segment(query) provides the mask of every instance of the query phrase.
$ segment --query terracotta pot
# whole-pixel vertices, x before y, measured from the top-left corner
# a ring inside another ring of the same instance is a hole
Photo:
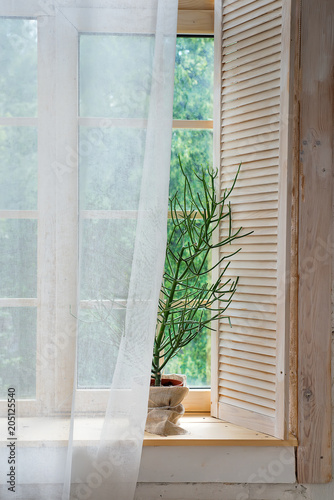
[[[168,378],[162,377],[161,380],[161,386],[182,386],[184,385],[182,380],[172,379],[174,378]],[[150,384],[151,388],[153,386],[155,386],[155,379],[153,378],[151,378]],[[157,387],[159,387],[158,385]]]

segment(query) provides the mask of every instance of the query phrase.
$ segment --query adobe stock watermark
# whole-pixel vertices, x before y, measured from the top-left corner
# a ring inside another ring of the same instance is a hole
[[[282,448],[278,459],[274,459],[270,461],[266,467],[262,467],[258,468],[255,472],[251,473],[247,479],[246,484],[250,484],[259,483],[254,485],[256,489],[256,496],[263,495],[265,492],[269,484],[273,484],[277,483],[278,478],[282,475],[287,465],[288,466],[292,466],[295,462],[295,457],[294,452],[286,448]],[[249,494],[245,492],[241,492],[236,496],[236,500],[249,500]]]
[[[117,496],[117,488],[122,488],[122,483],[127,488],[128,481],[123,472],[124,463],[123,455],[126,454],[127,472],[129,478],[131,474],[131,461],[128,457],[135,454],[133,462],[134,467],[140,457],[141,449],[141,445],[143,437],[141,432],[133,428],[121,433],[113,443],[110,448],[104,447],[95,460],[91,460],[89,464],[90,471],[84,479],[79,474],[75,474],[72,486],[75,500],[86,500],[93,499],[100,489],[107,488],[113,488],[113,494]],[[123,471],[118,475],[117,471],[118,468]]]

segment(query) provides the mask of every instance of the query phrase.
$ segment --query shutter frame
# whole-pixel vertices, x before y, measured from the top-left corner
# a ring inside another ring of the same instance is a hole
[[[232,329],[220,322],[212,339],[212,415],[239,425],[267,433],[281,439],[288,438],[289,402],[289,375],[290,279],[292,176],[292,123],[291,113],[293,101],[293,64],[291,40],[291,0],[254,1],[253,12],[257,13],[257,3],[264,25],[248,18],[245,25],[252,40],[260,40],[262,67],[253,51],[255,44],[250,44],[250,61],[246,60],[247,32],[240,35],[242,56],[239,61],[245,66],[240,71],[235,67],[224,72],[226,58],[238,61],[238,47],[234,28],[229,28],[224,33],[224,1],[215,0],[215,52],[216,58],[214,136],[214,161],[219,170],[219,189],[230,185],[239,162],[246,162],[231,197],[232,215],[236,228],[243,226],[248,231],[253,229],[255,233],[240,241],[241,252],[232,258],[230,275],[240,276],[238,290],[227,313],[231,315]],[[280,68],[279,88],[277,80],[277,65],[268,51],[263,52],[262,38],[273,39],[274,58],[285,61]],[[234,2],[237,9],[247,6],[247,1],[229,0],[227,4],[230,18]],[[280,49],[277,53],[277,15],[279,11],[281,24]],[[253,79],[255,85],[247,90],[245,76]],[[232,32],[233,52],[229,51],[228,31]],[[243,94],[238,101],[228,101],[233,94],[236,99]],[[260,238],[266,228],[269,236]],[[244,385],[240,382],[242,378],[238,373],[244,373]],[[264,3],[269,15],[262,13]],[[252,124],[262,127],[257,131],[253,129]],[[223,149],[228,140],[234,143]],[[274,78],[270,78],[271,71],[276,71]],[[235,84],[239,72],[241,81]],[[275,374],[274,393],[272,378]],[[233,84],[238,86],[234,92]],[[264,36],[261,25],[266,32]],[[268,30],[272,30],[271,38]]]

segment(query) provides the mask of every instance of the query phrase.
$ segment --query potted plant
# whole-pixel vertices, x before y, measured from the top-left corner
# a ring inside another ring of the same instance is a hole
[[[163,379],[163,370],[171,359],[205,330],[212,329],[212,322],[224,318],[231,320],[225,313],[236,290],[238,279],[225,278],[225,273],[230,263],[229,259],[241,249],[229,253],[228,247],[235,240],[242,237],[240,228],[233,232],[231,208],[228,199],[235,185],[240,167],[230,189],[224,192],[222,199],[217,199],[215,184],[218,172],[204,167],[199,173],[193,172],[200,188],[196,193],[179,159],[184,184],[182,192],[173,194],[170,199],[170,207],[171,217],[166,250],[166,257],[158,310],[157,327],[153,351],[151,376],[154,387],[150,387],[149,409],[146,430],[159,434],[179,433],[175,425],[183,409],[180,404],[188,389],[184,387],[168,387],[166,391],[160,389]],[[215,242],[214,233],[223,222],[227,230],[224,239]],[[211,259],[212,249],[224,249],[217,261],[212,264]],[[219,269],[216,279],[209,280],[215,267]],[[159,418],[164,420],[159,426]],[[222,262],[227,263],[220,267]]]

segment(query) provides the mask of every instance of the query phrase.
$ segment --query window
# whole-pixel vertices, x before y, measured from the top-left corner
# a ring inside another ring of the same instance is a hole
[[[57,221],[53,178],[63,179],[61,200],[71,192],[77,204],[77,93],[78,34],[67,25],[56,27],[51,15],[46,31],[42,15],[35,16],[40,6],[37,1],[25,1],[20,14],[4,2],[1,6],[0,31],[4,46],[0,92],[11,95],[0,112],[1,179],[0,234],[1,248],[10,249],[10,260],[0,259],[2,270],[0,292],[0,340],[7,350],[0,354],[1,388],[24,361],[25,377],[14,382],[24,388],[26,415],[43,413],[44,405],[60,412],[69,411],[70,388],[55,392],[55,379],[70,378],[73,371],[76,319],[70,314],[69,303],[75,308],[76,292],[77,232],[67,228],[76,227],[77,210],[59,203],[57,209],[66,214],[69,227]],[[221,40],[217,37],[215,52],[215,91],[214,120],[219,126],[214,132],[214,164],[222,166],[222,187],[229,183],[241,158],[243,165],[233,201],[236,223],[256,230],[242,246],[244,259],[235,260],[231,272],[240,275],[240,293],[231,309],[233,330],[221,324],[217,336],[213,339],[212,404],[214,415],[280,435],[286,435],[288,351],[287,333],[289,328],[288,294],[290,193],[287,188],[290,181],[288,163],[291,159],[290,96],[288,91],[292,83],[288,81],[291,2],[275,0],[253,1],[225,0],[223,12],[220,1],[216,2],[216,33],[223,26]],[[204,8],[188,10],[190,2],[180,0],[179,18],[183,34],[212,33],[212,0],[194,3]],[[66,100],[60,103],[55,100],[55,87],[65,82],[55,79],[55,44],[71,48],[70,55],[63,62],[63,73],[68,75]],[[83,388],[79,397],[83,406],[89,401],[98,412],[104,390],[95,390],[88,373],[78,374]],[[80,145],[89,143],[96,124],[89,105],[80,110]],[[16,236],[23,231],[26,237],[22,269],[14,269],[11,260],[16,251]],[[82,26],[81,50],[89,52],[89,43],[100,43],[104,35],[89,33],[88,26]],[[6,185],[21,176],[23,163],[28,177],[21,177],[20,194],[16,200],[8,199]],[[16,346],[9,342],[13,330],[20,331],[26,355],[23,361],[15,358]],[[100,219],[94,218],[94,200],[86,198],[86,222],[100,224]],[[9,288],[7,269],[22,278]],[[20,157],[14,147],[17,142],[27,145],[24,158]],[[13,83],[11,67],[15,60],[19,76]],[[56,105],[61,123],[56,130],[54,120]],[[37,262],[43,262],[45,275],[38,273]],[[175,136],[186,135],[184,128],[175,128]],[[28,321],[22,322],[21,311],[28,311]],[[89,154],[84,167],[89,174]],[[81,354],[85,354],[84,331]],[[5,412],[0,400],[0,412]],[[81,88],[82,96],[88,88]],[[57,162],[53,160],[57,149]],[[40,189],[37,195],[37,178]]]
[[[41,377],[41,373],[55,373],[55,380],[71,380],[74,366],[76,320],[70,313],[76,309],[77,256],[77,208],[79,200],[84,216],[82,231],[91,238],[103,238],[105,224],[121,235],[126,231],[131,238],[131,200],[117,200],[117,182],[112,206],[104,194],[104,185],[112,185],[111,173],[99,171],[98,179],[94,165],[108,164],[108,146],[117,141],[117,125],[127,128],[127,144],[140,149],[143,129],[139,108],[146,105],[135,99],[126,100],[126,79],[120,87],[114,103],[106,102],[103,86],[106,78],[112,79],[105,67],[112,67],[112,50],[124,50],[124,66],[131,66],[132,41],[130,36],[117,34],[117,19],[111,33],[107,33],[101,16],[99,29],[91,32],[89,26],[78,24],[77,29],[67,19],[57,20],[57,30],[45,30],[41,21],[38,29],[40,74],[39,79],[39,165],[49,165],[49,171],[43,167],[39,180],[39,239],[36,247],[36,214],[15,213],[7,224],[30,224],[32,261],[44,259],[48,270],[47,276],[33,275],[33,264],[29,263],[28,279],[38,285],[26,284],[27,298],[21,290],[14,293],[10,308],[19,299],[18,307],[32,307],[31,332],[37,324],[30,349],[37,345],[37,394],[54,394],[54,412],[69,411],[71,384],[57,384],[59,389],[55,392],[54,377]],[[246,205],[251,208],[243,223],[246,227],[255,217],[258,222],[257,230],[244,245],[243,255],[247,254],[247,262],[238,260],[238,268],[240,295],[230,312],[237,329],[228,331],[220,324],[220,339],[213,342],[214,396],[219,393],[219,403],[213,405],[215,414],[223,418],[235,418],[235,413],[246,413],[258,420],[259,410],[264,412],[263,420],[272,420],[279,400],[276,392],[276,380],[284,379],[286,371],[276,364],[276,359],[283,359],[275,350],[285,341],[274,337],[275,321],[284,317],[276,312],[277,289],[275,262],[285,261],[277,258],[277,247],[270,242],[277,234],[277,181],[281,151],[278,147],[278,137],[284,145],[284,136],[279,132],[280,108],[281,8],[278,2],[269,2],[264,11],[260,9],[255,23],[252,12],[256,6],[251,4],[240,12],[227,4],[224,9],[223,56],[223,80],[217,84],[223,88],[222,107],[222,152],[223,182],[229,182],[239,159],[245,160],[239,183],[233,196],[235,220],[241,220]],[[83,321],[79,323],[78,356],[86,362],[86,371],[78,373],[78,407],[87,405],[88,400],[97,412],[108,394],[103,390],[106,374],[102,363],[95,369],[97,362],[89,356],[90,324]],[[181,137],[199,136],[207,144],[212,124],[209,110],[197,115],[189,107],[180,106],[176,93],[174,124],[174,148],[179,147]],[[92,306],[90,288],[94,287],[94,269],[99,263],[91,259],[88,245],[83,252],[85,286],[80,300],[89,315]],[[57,81],[52,76],[56,68],[44,66],[46,58],[52,56],[56,43],[59,51],[66,47],[67,58],[61,61],[63,71],[57,71]],[[144,33],[138,57],[151,57],[150,38]],[[64,102],[56,103],[53,82],[68,89]],[[177,55],[181,57],[194,42],[192,38],[180,38]],[[97,53],[95,72],[88,74],[85,70],[85,61]],[[93,179],[98,187],[95,193],[82,189],[80,176],[85,176],[87,186]],[[29,109],[30,128],[21,126],[21,131],[32,133],[35,112]],[[122,321],[122,289],[117,296],[119,307],[113,311]],[[259,310],[264,319],[251,318],[255,302],[263,305]],[[60,181],[57,206],[52,178],[55,174]],[[218,347],[225,350],[220,359],[219,383],[216,376]],[[59,118],[55,129],[52,113],[56,105]],[[55,144],[57,160],[45,144]],[[212,40],[203,38],[199,46],[209,45]],[[29,23],[36,28],[36,21],[13,20],[17,22]],[[48,227],[55,227],[56,240],[50,233]],[[131,180],[135,197],[136,178]],[[77,161],[80,171],[78,191]],[[106,288],[100,295],[109,297]],[[103,358],[110,346],[100,353]],[[262,366],[271,367],[266,373]],[[249,291],[249,287],[256,291],[255,295]],[[259,265],[264,275],[259,276]],[[251,321],[254,325],[244,329]],[[26,397],[35,398],[33,392]],[[80,77],[78,86],[77,67]]]
[[[58,21],[56,33],[46,32],[41,24],[38,34],[41,50],[52,51],[55,44],[66,47],[67,59],[62,62],[62,72],[58,71],[56,84],[67,88],[66,100],[57,111],[59,117],[56,130],[52,124],[48,142],[57,135],[56,152],[58,161],[51,161],[52,174],[60,179],[57,206],[56,241],[45,241],[47,224],[54,224],[54,207],[50,206],[55,189],[45,173],[40,179],[39,259],[50,259],[53,251],[56,258],[56,268],[49,264],[50,273],[46,284],[42,275],[37,280],[40,296],[35,299],[32,290],[28,298],[39,304],[36,339],[38,355],[37,366],[54,371],[56,380],[71,380],[75,358],[74,341],[76,322],[69,309],[75,310],[77,272],[77,203],[83,212],[82,230],[87,240],[103,237],[106,225],[120,234],[120,252],[125,229],[130,239],[132,231],[131,197],[136,195],[136,179],[128,178],[132,184],[130,200],[117,200],[117,176],[102,167],[108,164],[113,143],[118,143],[117,131],[119,126],[127,129],[126,147],[141,148],[143,133],[140,110],[146,104],[139,99],[126,99],[126,79],[119,85],[125,67],[130,69],[134,48],[131,36],[117,33],[117,20],[110,34],[106,30],[101,17],[100,29],[91,32],[89,26],[80,26],[80,19],[77,30],[64,18]],[[236,330],[229,332],[220,324],[220,346],[225,348],[220,363],[220,398],[218,415],[226,419],[227,410],[243,407],[257,416],[259,408],[265,408],[264,401],[269,401],[265,414],[271,419],[277,400],[275,394],[275,363],[275,304],[270,295],[277,297],[275,275],[275,245],[267,242],[275,237],[277,214],[277,187],[279,152],[277,148],[279,135],[280,57],[281,7],[273,1],[255,21],[248,20],[249,14],[225,6],[223,41],[222,154],[223,182],[229,182],[238,161],[245,160],[238,185],[233,195],[235,221],[244,214],[246,205],[250,207],[249,216],[242,222],[247,228],[256,215],[259,225],[244,247],[242,255],[247,254],[247,262],[238,260],[238,269],[240,294],[230,311]],[[198,147],[200,141],[210,151],[212,115],[208,106],[186,106],[176,86],[174,117],[174,154],[181,146],[184,158],[190,155],[185,145],[190,139]],[[87,340],[92,338],[93,322],[80,318],[78,336],[78,357],[85,362],[85,372],[78,372],[78,408],[90,401],[97,412],[107,394],[102,389],[107,382],[104,364],[91,357]],[[94,288],[94,271],[104,259],[102,255],[93,259],[88,246],[83,249],[83,275],[85,284],[80,301],[89,316],[94,308],[91,292]],[[178,43],[177,58],[191,57],[190,48],[196,46],[197,51],[210,47],[212,61],[212,40],[181,37]],[[60,388],[55,393],[55,411],[69,411],[71,385],[58,384]],[[124,50],[124,68],[118,68],[118,80],[106,68],[113,68],[112,52]],[[40,145],[44,144],[43,128],[52,121],[52,114],[44,114],[41,101],[39,119]],[[140,49],[136,57],[151,58],[150,37],[143,33]],[[49,306],[56,279],[57,283],[55,326],[50,327]],[[40,88],[50,88],[53,70],[41,67]],[[250,318],[254,312],[253,296],[248,287],[254,287],[257,304],[264,302],[260,312],[264,319]],[[112,311],[120,322],[124,316],[122,290],[117,291],[118,306]],[[107,102],[104,87],[106,81],[115,83],[114,102]],[[257,261],[265,255],[270,255],[269,268],[261,262],[265,276],[260,276]],[[50,152],[40,147],[40,164],[50,158]],[[94,59],[95,71],[88,73],[85,69],[85,61]],[[41,380],[37,381],[38,390],[48,392],[51,388]],[[180,66],[185,81],[190,78],[186,63]],[[105,189],[116,191],[112,203],[104,194]],[[98,357],[104,359],[112,349],[111,345],[105,347]],[[48,90],[45,104],[53,109],[52,95]],[[109,282],[100,297],[110,297]],[[191,84],[194,80],[196,67],[191,61]],[[265,373],[259,359],[272,368]],[[211,93],[203,86],[200,98]],[[252,321],[256,322],[246,331],[242,326]],[[79,165],[79,193],[77,189],[77,161]],[[266,375],[267,381],[260,380],[256,372]],[[195,92],[196,86],[190,84],[189,93]],[[85,190],[81,181],[83,177],[89,189]],[[244,357],[253,357],[244,365]],[[250,395],[251,388],[256,389],[254,397]],[[250,5],[246,10],[251,13],[254,6]],[[205,155],[205,147],[201,145],[201,154]],[[218,352],[213,344],[214,358]],[[94,182],[96,192],[90,189]],[[172,159],[172,185],[174,177]],[[259,217],[264,212],[267,219]]]
[[[190,174],[192,169],[199,169],[203,166],[212,166],[213,88],[213,37],[184,37],[179,36],[177,41],[176,52],[174,103],[174,112],[171,166],[170,193],[183,190],[183,183],[179,165],[179,157],[187,173]],[[206,330],[200,337],[184,348],[180,354],[171,360],[164,370],[169,373],[187,373],[187,384],[191,387],[210,388],[210,335]],[[196,179],[192,178],[195,186]]]
[[[14,384],[19,390],[25,400],[35,399],[36,393],[36,376],[35,369],[36,361],[37,327],[39,316],[38,304],[40,299],[38,285],[37,258],[39,251],[37,234],[39,221],[37,208],[38,202],[37,188],[38,164],[37,132],[38,128],[37,53],[37,21],[25,18],[0,18],[2,69],[0,81],[1,106],[0,113],[0,144],[1,158],[0,173],[1,179],[0,200],[0,340],[2,347],[0,358],[0,398],[6,398],[5,389]],[[17,187],[15,195],[11,188],[14,183]]]

